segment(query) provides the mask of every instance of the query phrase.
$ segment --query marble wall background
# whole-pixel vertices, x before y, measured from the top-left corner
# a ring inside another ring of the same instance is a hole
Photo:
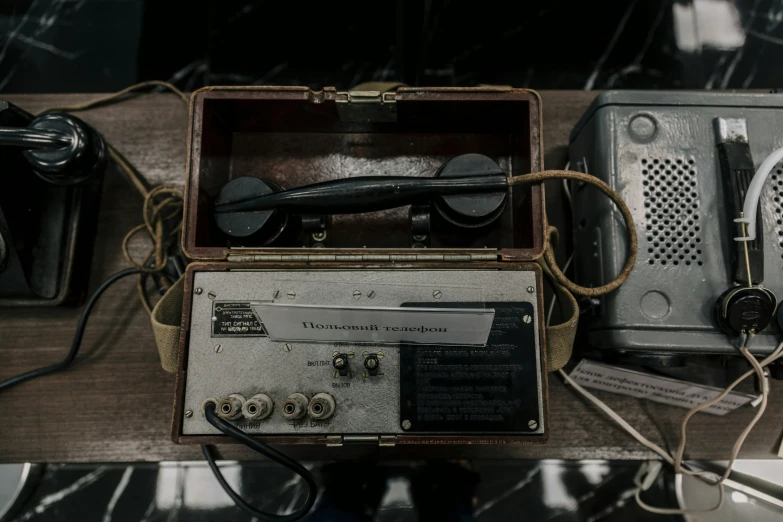
[[[580,0],[531,0],[523,2],[452,0],[402,0],[373,3],[356,0],[310,3],[234,0],[3,0],[0,6],[0,92],[92,92],[117,90],[134,82],[149,79],[167,79],[188,90],[211,84],[278,84],[349,87],[368,80],[392,80],[423,85],[507,84],[543,89],[666,88],[783,88],[783,0],[603,0],[597,3]]]

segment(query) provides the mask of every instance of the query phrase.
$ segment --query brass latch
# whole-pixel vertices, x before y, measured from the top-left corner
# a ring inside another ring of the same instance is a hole
[[[360,123],[383,122],[397,122],[396,91],[365,91],[353,90],[345,92],[338,92],[335,100],[340,118],[343,122]]]

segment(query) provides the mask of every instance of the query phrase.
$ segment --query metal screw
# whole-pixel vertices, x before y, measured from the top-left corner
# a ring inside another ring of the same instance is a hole
[[[315,232],[312,234],[312,238],[316,241],[323,241],[326,237],[326,233],[325,231],[321,231],[319,232]]]
[[[527,324],[530,324],[532,320],[532,317],[529,315],[524,315],[523,318],[523,322]]]
[[[425,241],[427,236],[425,235],[414,235],[413,234],[412,239],[417,242],[421,242]]]
[[[287,294],[287,295],[290,299],[294,299],[296,297],[296,293],[293,291],[289,291]]]
[[[359,290],[355,290],[352,295],[355,299],[359,299],[361,296],[361,292]]]
[[[340,369],[344,368],[346,364],[346,359],[343,357],[338,357],[336,358],[335,358],[333,363],[335,368]]]
[[[439,290],[435,290],[432,294],[432,296],[436,299],[440,299],[442,296],[442,292]]]
[[[527,287],[528,294],[529,293],[533,294],[535,290],[533,286],[531,286]]]
[[[407,430],[411,428],[412,425],[410,420],[403,420],[402,423],[402,428],[405,430]]]
[[[291,344],[287,343],[284,346],[284,350],[288,352],[289,352],[293,349],[292,348]]]
[[[372,369],[376,368],[378,364],[378,360],[375,358],[368,358],[365,364],[368,369]]]
[[[379,358],[379,359],[384,357],[384,353],[382,352],[377,352],[376,356]]]
[[[367,297],[371,299],[375,297],[376,296],[376,292],[373,290],[371,290],[367,295]]]
[[[194,293],[197,295],[201,295],[203,291],[203,289],[201,288],[195,288]]]
[[[535,420],[530,420],[528,423],[528,427],[533,430],[537,429],[538,425],[537,421]]]
[[[215,353],[219,353],[222,352],[223,349],[221,344],[216,344],[214,348]]]
[[[273,298],[279,298],[280,296],[280,292],[279,290],[275,290],[273,293]]]
[[[216,293],[211,291],[208,294],[208,298],[214,300],[216,297]]]
[[[191,418],[193,414],[193,411],[191,410],[186,410],[185,413],[185,417],[187,418]]]

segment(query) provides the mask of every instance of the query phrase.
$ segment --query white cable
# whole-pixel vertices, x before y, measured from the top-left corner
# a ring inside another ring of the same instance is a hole
[[[757,210],[763,186],[768,176],[773,169],[783,158],[783,146],[773,152],[765,159],[757,170],[746,192],[743,208],[743,216],[735,219],[735,222],[748,224],[745,237],[734,237],[735,241],[753,241],[756,237],[756,226]]]
[[[555,305],[557,301],[557,293],[553,292],[552,298],[547,314],[546,321],[546,325],[549,326]],[[569,257],[564,266],[561,272],[565,273],[568,269],[574,258],[574,252]]]
[[[763,368],[783,355],[783,342],[781,342],[771,354],[759,363],[743,345],[740,350],[754,368],[743,374],[716,397],[691,409],[685,416],[681,425],[681,439],[675,459],[662,448],[645,437],[606,404],[585,389],[562,370],[557,370],[568,385],[585,397],[630,434],[637,441],[660,456],[663,460],[679,469],[677,472],[697,477],[705,483],[719,487],[719,502],[714,506],[705,510],[691,509],[678,509],[658,508],[647,504],[640,498],[641,487],[635,493],[635,497],[639,506],[650,512],[658,514],[679,514],[702,513],[715,511],[721,508],[723,503],[723,482],[729,475],[734,462],[748,434],[765,411],[769,390],[766,385],[762,383],[762,404],[754,417],[737,439],[732,450],[731,458],[724,474],[713,481],[708,479],[715,477],[715,473],[694,471],[683,467],[682,458],[685,446],[685,428],[691,416],[710,405],[718,402],[741,382],[754,373],[760,375],[763,383]]]
[[[714,512],[722,507],[724,500],[724,491],[723,482],[729,476],[732,467],[747,436],[766,410],[768,399],[769,389],[765,382],[763,368],[783,355],[783,342],[781,342],[771,354],[760,362],[748,351],[747,347],[753,339],[753,334],[741,336],[739,348],[753,368],[744,373],[717,396],[696,406],[687,412],[681,423],[681,436],[675,457],[673,457],[665,450],[645,437],[606,404],[584,388],[561,369],[557,371],[566,383],[601,410],[641,444],[657,454],[665,461],[673,466],[676,473],[693,476],[708,484],[719,487],[719,501],[715,506],[705,509],[675,509],[655,507],[645,503],[641,498],[642,487],[637,487],[634,495],[638,505],[649,512],[656,514],[671,515],[681,515]],[[686,442],[686,430],[689,419],[696,413],[717,403],[754,372],[760,379],[762,390],[762,399],[760,407],[751,421],[736,439],[729,462],[722,476],[709,480],[717,475],[711,472],[691,470],[683,466],[683,458]],[[748,241],[755,239],[755,220],[761,189],[767,176],[777,163],[783,159],[783,148],[777,150],[767,157],[755,174],[747,193],[744,210],[744,216],[751,216],[751,219],[738,219],[734,221],[749,223],[749,232],[745,238],[734,238],[738,240]],[[549,326],[557,297],[554,293],[547,315],[546,325]],[[563,187],[569,207],[573,204],[568,184],[564,179]],[[573,252],[564,266],[564,272],[574,258]],[[652,483],[649,476],[644,483]]]
[[[570,210],[572,210],[572,198],[571,193],[567,179],[562,179],[562,187]],[[553,292],[552,300],[550,303],[546,318],[546,326],[550,326],[551,319],[555,305],[557,301],[557,293]],[[575,252],[572,252],[565,264],[562,270],[563,274],[567,271],[574,258]],[[567,161],[564,168],[568,170],[570,166],[570,161]]]
[[[558,372],[568,385],[572,387],[596,406],[625,430],[640,443],[654,452],[670,464],[674,465],[674,459],[662,448],[645,437],[634,428],[606,404],[584,388],[574,380],[564,371],[561,368]]]

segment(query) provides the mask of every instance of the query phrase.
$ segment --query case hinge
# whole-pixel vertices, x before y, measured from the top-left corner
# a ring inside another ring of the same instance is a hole
[[[443,253],[439,254],[433,253],[417,253],[415,254],[229,254],[227,258],[228,262],[245,263],[282,262],[457,262],[498,261],[498,253],[467,253],[463,254]]]
[[[344,122],[360,123],[379,122],[397,122],[396,92],[366,91],[355,91],[337,92],[335,100],[339,118]]]

